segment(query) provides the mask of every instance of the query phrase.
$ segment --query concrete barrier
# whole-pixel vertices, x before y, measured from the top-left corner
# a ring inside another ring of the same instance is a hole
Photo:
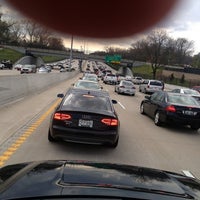
[[[13,102],[14,102],[28,95],[36,93],[42,91],[68,79],[72,78],[80,72],[78,71],[74,71],[72,72],[57,73],[39,74],[31,74],[13,75],[1,76],[0,79],[0,106]]]

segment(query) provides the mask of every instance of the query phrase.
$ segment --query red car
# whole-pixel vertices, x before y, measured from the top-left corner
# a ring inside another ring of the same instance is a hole
[[[200,86],[194,86],[191,88],[199,92],[200,94]]]

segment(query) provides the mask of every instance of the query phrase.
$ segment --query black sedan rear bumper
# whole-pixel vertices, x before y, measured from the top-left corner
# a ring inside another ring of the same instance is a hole
[[[60,139],[71,142],[83,143],[92,144],[114,144],[117,140],[119,136],[118,134],[118,130],[104,131],[99,131],[89,130],[70,128],[66,128],[54,125],[53,126],[51,130],[50,128],[50,133],[52,137],[56,139]]]
[[[169,123],[171,122],[184,125],[199,125],[200,128],[200,120],[199,118],[185,117],[187,116],[183,117],[185,116],[174,115],[174,114],[169,112],[168,114],[167,112],[166,119],[165,121]]]

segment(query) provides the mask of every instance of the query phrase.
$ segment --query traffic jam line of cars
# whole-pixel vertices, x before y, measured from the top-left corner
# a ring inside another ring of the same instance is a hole
[[[52,160],[47,161],[40,161],[28,162],[7,166],[0,168],[0,199],[22,199],[31,198],[33,195],[38,198],[55,198],[72,197],[72,193],[79,198],[109,198],[150,199],[200,199],[199,180],[194,177],[189,171],[183,170],[184,175],[177,173],[161,170],[121,164],[102,163],[86,161]],[[104,145],[114,148],[117,147],[119,141],[120,121],[113,104],[120,103],[115,100],[112,100],[108,92],[104,90],[99,83],[97,75],[89,75],[87,72],[84,76],[72,85],[65,94],[59,94],[56,96],[62,99],[57,105],[51,116],[48,135],[48,141],[55,142],[62,140],[80,143]],[[145,114],[153,117],[155,125],[160,125],[169,121],[178,119],[185,124],[190,125],[192,129],[197,130],[199,127],[200,114],[198,101],[189,95],[172,92],[163,91],[163,87],[153,87],[145,93],[153,93],[150,95],[145,95],[145,99],[141,102],[140,109],[141,114]],[[114,85],[114,90],[120,94],[135,95],[136,88],[130,80],[122,79]],[[158,86],[158,81],[153,81],[156,86]],[[135,94],[131,93],[132,88]]]
[[[42,64],[39,66],[38,66],[35,64],[21,64],[19,63],[14,65],[14,69],[18,70],[20,73],[21,74],[37,73],[41,73],[42,74],[51,72],[53,69],[60,72],[70,72],[76,70],[77,67],[74,66],[75,63],[75,66],[78,61],[79,60],[72,60],[70,65],[70,59],[65,59],[65,60],[58,62],[52,63]],[[2,67],[5,65],[4,64],[0,64],[0,69],[4,69],[6,67]]]

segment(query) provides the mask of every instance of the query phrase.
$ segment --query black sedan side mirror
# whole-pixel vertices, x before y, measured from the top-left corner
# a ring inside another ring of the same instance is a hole
[[[64,94],[57,94],[58,99],[59,98],[63,98],[64,96]]]
[[[113,104],[117,104],[118,102],[116,100],[112,100],[112,102]]]

